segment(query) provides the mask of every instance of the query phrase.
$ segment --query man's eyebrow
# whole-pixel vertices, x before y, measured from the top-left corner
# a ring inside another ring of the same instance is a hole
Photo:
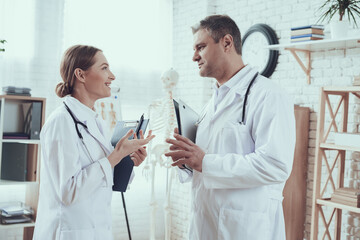
[[[109,66],[109,64],[107,63],[103,63],[99,66],[107,65],[105,66]]]
[[[198,48],[202,45],[205,45],[205,43],[199,43],[195,45],[194,50]]]

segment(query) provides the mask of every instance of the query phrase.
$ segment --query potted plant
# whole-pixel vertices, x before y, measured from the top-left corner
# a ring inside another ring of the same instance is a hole
[[[356,16],[360,17],[360,0],[326,0],[323,5],[319,8],[320,11],[324,11],[318,21],[322,21],[326,20],[329,22],[338,12],[338,21],[332,21],[330,24],[332,38],[341,38],[346,37],[347,33],[348,27],[349,22],[353,21],[353,22],[357,28]],[[348,21],[344,20],[346,14]]]
[[[2,44],[6,43],[6,40],[0,40],[1,45]],[[6,50],[4,48],[0,48],[0,52],[4,52]]]

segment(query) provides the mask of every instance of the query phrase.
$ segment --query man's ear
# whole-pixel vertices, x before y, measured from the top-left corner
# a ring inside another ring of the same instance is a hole
[[[222,39],[225,52],[229,52],[231,48],[232,48],[234,44],[233,42],[233,38],[230,34],[226,34]]]
[[[81,82],[85,82],[85,73],[82,69],[78,68],[76,68],[74,72],[75,75],[77,79]]]

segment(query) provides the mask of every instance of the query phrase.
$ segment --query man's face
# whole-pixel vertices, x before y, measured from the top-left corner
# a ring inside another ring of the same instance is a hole
[[[224,53],[221,47],[221,40],[217,43],[215,43],[214,39],[211,37],[206,29],[201,29],[194,34],[194,43],[193,47],[194,51],[193,59],[192,60],[198,63],[199,71],[200,76],[205,77],[213,77],[217,79],[218,76],[220,76],[222,69],[221,65],[222,63],[222,58]]]

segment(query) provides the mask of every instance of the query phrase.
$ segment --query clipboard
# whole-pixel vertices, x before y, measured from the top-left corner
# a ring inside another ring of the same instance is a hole
[[[129,155],[119,161],[121,162],[114,167],[114,175],[113,179],[114,183],[113,188],[112,186],[113,191],[125,192],[127,188],[133,168],[134,164]],[[111,145],[115,147],[117,143],[130,129],[134,130],[138,138],[140,138],[140,130],[142,130],[144,134],[150,119],[144,119],[144,115],[142,115],[139,121],[118,121],[115,128],[111,141]],[[133,139],[132,135],[129,139]]]
[[[195,143],[196,137],[198,118],[199,120],[199,115],[192,109],[181,100],[175,101],[177,100],[173,99],[174,106],[176,115],[179,134],[189,139],[194,143]],[[189,166],[185,164],[183,164],[183,168],[191,172],[192,172],[192,168]]]
[[[195,143],[196,138],[197,124],[198,118],[199,120],[199,115],[192,109],[180,99],[177,101],[173,99],[173,101],[175,109],[179,134],[189,139],[193,142]]]

